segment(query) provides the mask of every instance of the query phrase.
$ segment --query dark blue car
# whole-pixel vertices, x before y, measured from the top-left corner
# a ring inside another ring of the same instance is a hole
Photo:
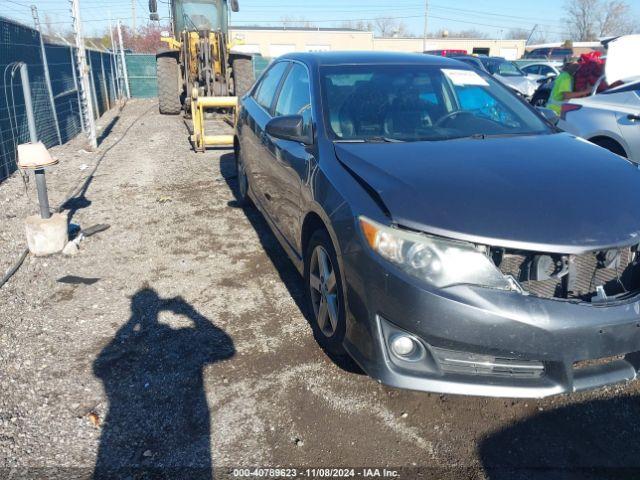
[[[640,280],[638,245],[640,241],[640,171],[626,160],[556,128],[531,107],[490,76],[451,59],[420,55],[361,52],[288,54],[275,60],[240,103],[235,142],[240,200],[257,206],[304,279],[317,340],[333,353],[348,353],[368,374],[386,384],[425,391],[516,397],[537,397],[635,380],[640,362]]]

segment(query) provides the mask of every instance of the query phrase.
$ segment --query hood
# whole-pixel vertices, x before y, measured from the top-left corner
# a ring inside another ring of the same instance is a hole
[[[638,53],[640,50],[640,34],[632,35],[622,36],[607,43],[607,56],[605,66],[605,73],[606,79],[609,84],[613,84],[614,82],[633,78],[640,77],[640,61],[638,61]]]
[[[603,149],[566,133],[504,138],[396,143],[335,143],[335,151],[340,162],[378,194],[394,223],[432,234],[489,245],[553,253],[575,254],[640,242],[640,171],[629,162]]]
[[[525,96],[532,96],[535,91],[537,87],[537,81],[530,79],[526,76],[507,76],[495,75],[499,80],[506,85],[515,89]]]

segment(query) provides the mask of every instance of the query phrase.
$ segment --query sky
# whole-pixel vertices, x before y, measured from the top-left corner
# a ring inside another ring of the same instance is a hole
[[[563,0],[433,0],[429,0],[428,30],[431,34],[441,30],[455,31],[472,29],[480,31],[493,38],[500,38],[513,28],[531,30],[536,24],[549,40],[564,40]],[[307,20],[321,27],[335,27],[348,20],[372,20],[378,17],[393,17],[404,22],[412,33],[423,36],[425,0],[239,0],[241,12],[232,14],[231,25],[248,25],[281,26],[283,17]],[[138,26],[144,24],[148,17],[148,0],[79,0],[85,32],[90,36],[106,29],[110,17],[122,20],[123,24],[131,25],[134,7]],[[63,30],[70,27],[68,0],[0,0],[0,15],[7,16],[32,25],[30,5],[37,4],[41,20],[44,24],[46,17],[53,27]],[[634,16],[640,17],[640,0],[626,0],[632,7]],[[167,15],[167,0],[158,0],[158,6],[161,16]]]

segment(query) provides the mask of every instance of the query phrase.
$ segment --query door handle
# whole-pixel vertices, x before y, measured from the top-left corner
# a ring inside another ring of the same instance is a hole
[[[627,119],[633,122],[638,121],[640,121],[640,115],[638,114],[629,114],[627,117]]]

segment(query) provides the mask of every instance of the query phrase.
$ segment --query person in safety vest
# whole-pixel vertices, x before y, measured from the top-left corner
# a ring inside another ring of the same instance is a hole
[[[559,115],[561,114],[561,105],[566,101],[575,98],[579,98],[587,96],[591,93],[590,90],[574,91],[575,79],[576,74],[581,69],[581,64],[575,61],[568,61],[563,67],[561,74],[556,78],[548,101],[546,107],[551,109]]]

